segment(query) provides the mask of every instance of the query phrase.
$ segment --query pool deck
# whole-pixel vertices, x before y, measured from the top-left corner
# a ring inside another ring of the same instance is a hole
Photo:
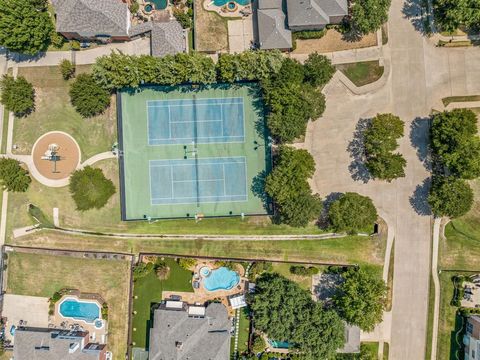
[[[244,271],[243,267],[239,265],[235,270],[240,275],[240,281],[238,285],[229,290],[223,290],[209,291],[204,288],[201,275],[199,278],[199,271],[202,267],[207,266],[212,270],[214,270],[219,267],[214,266],[212,262],[199,262],[195,267],[193,281],[200,281],[200,287],[196,289],[194,287],[194,292],[162,291],[162,299],[170,298],[173,295],[181,296],[181,300],[189,304],[193,304],[198,303],[202,304],[212,300],[220,300],[226,307],[230,316],[234,315],[235,311],[231,309],[228,300],[229,295],[242,294],[245,292],[245,287],[248,279],[244,277]]]
[[[85,299],[81,298],[71,295],[64,295],[55,305],[55,310],[54,315],[50,317],[50,322],[57,328],[61,328],[68,329],[77,325],[89,332],[91,342],[107,343],[108,325],[108,321],[103,320],[104,326],[100,329],[96,328],[93,323],[89,323],[84,321],[68,317],[68,318],[61,316],[59,309],[60,305],[65,299],[70,298],[80,301],[90,302],[94,302],[99,306],[100,312],[100,319],[101,317],[101,311],[102,305],[98,301],[91,299]]]
[[[210,0],[204,0],[203,5],[203,6],[205,10],[215,12],[219,14],[220,16],[230,18],[238,18],[244,16],[242,13],[243,10],[250,11],[251,13],[251,4],[245,5],[241,5],[237,3],[237,8],[233,11],[229,11],[225,9],[225,5],[223,6],[218,6],[214,4],[214,1]]]

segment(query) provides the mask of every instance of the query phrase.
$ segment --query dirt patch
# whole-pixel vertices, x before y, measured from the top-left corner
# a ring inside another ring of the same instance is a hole
[[[219,14],[204,9],[203,4],[203,0],[195,1],[195,49],[199,51],[211,52],[222,51],[228,51],[228,38],[227,19],[222,18]]]
[[[80,162],[80,150],[78,145],[73,138],[65,133],[59,132],[52,132],[41,136],[34,146],[32,153],[34,164],[40,174],[49,179],[56,180],[67,178],[76,169]],[[56,154],[59,159],[55,162],[45,158],[49,149],[52,144],[56,144],[58,146],[58,150]]]
[[[334,29],[329,29],[325,35],[321,39],[296,40],[296,49],[292,52],[295,54],[308,54],[314,52],[324,53],[337,51],[363,48],[368,47],[377,46],[377,38],[376,33],[369,34],[355,41],[345,39],[341,33]]]

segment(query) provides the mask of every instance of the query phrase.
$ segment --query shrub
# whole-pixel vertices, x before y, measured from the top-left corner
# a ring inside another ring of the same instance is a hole
[[[428,198],[428,202],[433,213],[438,217],[447,216],[453,218],[459,217],[466,214],[472,207],[474,200],[474,196],[473,191],[470,186],[466,181],[452,177],[434,176],[433,179]]]
[[[319,273],[319,269],[315,267],[311,266],[307,268],[307,267],[299,265],[292,265],[290,268],[290,273],[301,276],[310,276],[315,275]]]
[[[364,229],[368,228],[372,228],[378,216],[377,211],[372,201],[369,197],[363,196],[357,193],[347,192],[332,203],[328,212],[330,221],[335,231],[345,231],[351,234],[355,234]]]
[[[297,31],[293,32],[293,37],[296,39],[319,39],[323,37],[326,33],[328,29],[324,29],[320,30],[313,30]]]
[[[176,261],[178,261],[179,266],[186,270],[189,270],[197,264],[197,260],[193,258],[180,258]]]
[[[8,75],[4,75],[0,83],[1,97],[0,101],[7,109],[19,117],[29,114],[34,108],[35,93],[33,87],[24,77],[20,76],[15,79],[13,76]]]
[[[250,268],[249,272],[249,276],[250,280],[254,281],[257,276],[265,272],[270,272],[273,270],[273,266],[271,262],[260,261],[253,263],[253,264]]]
[[[266,348],[266,344],[262,336],[258,335],[255,335],[253,342],[252,349],[253,353],[256,354],[264,352]]]
[[[101,113],[110,105],[110,94],[96,83],[92,76],[88,74],[80,74],[70,86],[70,96],[72,105],[75,107],[76,111],[84,117],[91,117]]]
[[[98,168],[93,168],[88,166],[83,169],[75,171],[71,176],[70,183],[70,191],[75,202],[78,210],[83,211],[95,208],[96,209],[101,209],[115,192],[115,187],[112,181],[104,176],[103,171]]]
[[[54,30],[54,32],[53,30],[50,37],[51,43],[51,45],[58,49],[62,48],[66,40],[62,35],[58,33]]]
[[[181,24],[182,28],[187,29],[191,27],[192,25],[192,19],[190,15],[182,10],[182,9],[177,8],[173,8],[173,14],[177,21]]]
[[[137,1],[135,0],[133,1],[132,1],[130,6],[129,9],[131,13],[135,15],[139,10],[139,5]]]
[[[107,320],[108,320],[108,305],[107,303],[103,303],[102,306],[101,311],[102,319]]]
[[[64,59],[60,62],[59,67],[60,67],[60,71],[64,80],[68,80],[74,76],[75,72],[75,67],[72,63],[72,62],[67,59]]]
[[[80,42],[76,40],[71,40],[70,43],[71,50],[77,51],[81,49]]]
[[[308,82],[314,87],[323,86],[328,83],[336,71],[330,60],[326,57],[315,52],[310,54],[304,64],[305,72],[305,77]]]
[[[26,192],[31,182],[31,179],[27,170],[25,170],[17,160],[6,158],[0,158],[0,181],[4,189],[8,191],[15,192]]]
[[[134,268],[133,273],[133,277],[134,281],[144,277],[148,275],[154,269],[154,265],[153,263],[149,263],[139,262]]]

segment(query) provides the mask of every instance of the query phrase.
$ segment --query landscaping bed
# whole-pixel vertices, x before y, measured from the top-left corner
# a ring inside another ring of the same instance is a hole
[[[377,46],[377,38],[375,32],[364,36],[357,40],[353,41],[353,40],[344,38],[343,34],[334,29],[328,29],[325,34],[321,38],[311,39],[296,39],[296,47],[293,52],[295,54],[308,54],[314,52],[325,53],[337,51],[356,49],[368,47]]]
[[[369,61],[365,62],[361,62],[346,64],[336,65],[337,69],[341,71],[357,86],[363,86],[374,82],[380,79],[384,71],[384,67],[379,65],[379,61]]]
[[[61,256],[46,255],[31,253],[21,253],[15,252],[8,255],[7,293],[24,295],[50,297],[55,292],[64,288],[75,288],[87,293],[97,293],[107,302],[109,307],[108,326],[109,330],[108,347],[113,353],[115,359],[124,359],[127,348],[129,281],[129,262],[117,260],[98,260]]]

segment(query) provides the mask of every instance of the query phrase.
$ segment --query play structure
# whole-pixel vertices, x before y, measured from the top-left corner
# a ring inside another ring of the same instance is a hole
[[[57,173],[57,162],[62,158],[58,155],[59,147],[57,144],[53,143],[48,145],[48,148],[44,155],[40,159],[50,161],[54,164],[53,165],[52,173]]]

